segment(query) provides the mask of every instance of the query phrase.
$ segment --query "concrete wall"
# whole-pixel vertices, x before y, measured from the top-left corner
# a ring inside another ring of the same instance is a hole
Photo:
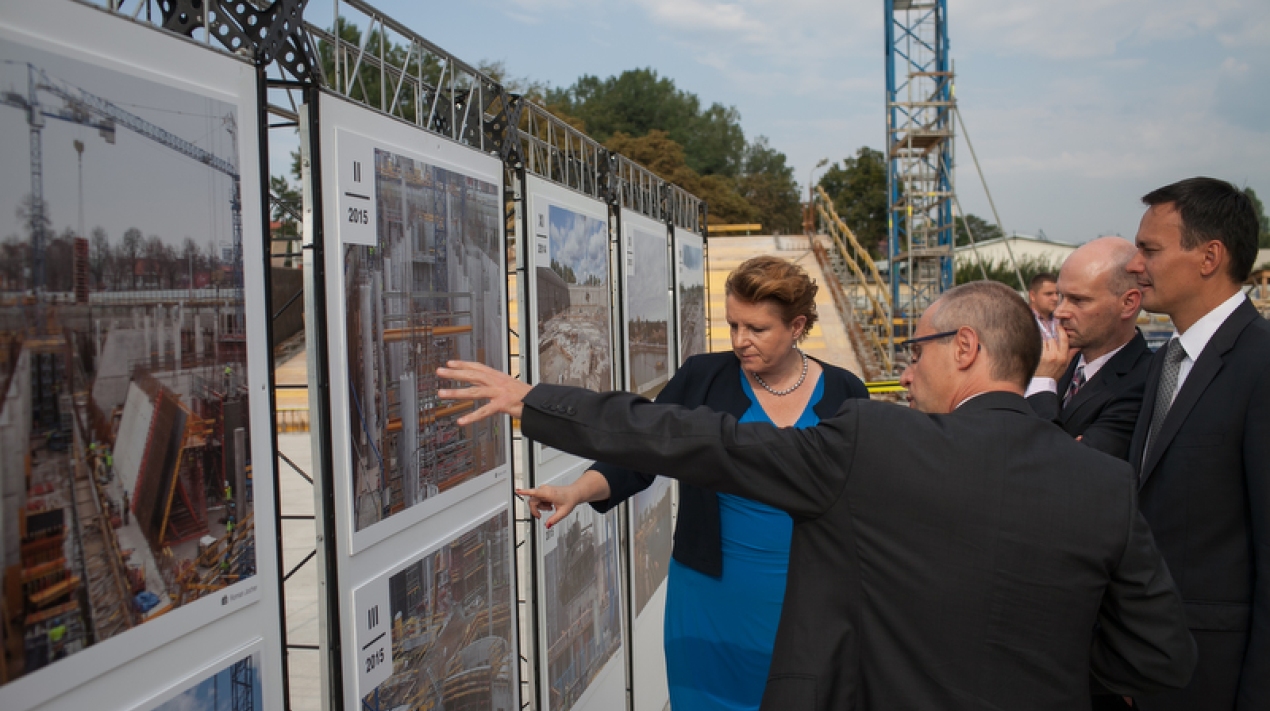
[[[0,536],[3,540],[3,567],[18,565],[20,561],[20,513],[26,502],[25,464],[29,446],[31,415],[31,394],[30,353],[23,348],[14,365],[14,373],[0,409]]]

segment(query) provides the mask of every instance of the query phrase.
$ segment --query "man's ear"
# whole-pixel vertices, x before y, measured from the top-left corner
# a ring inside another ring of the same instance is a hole
[[[1120,297],[1120,319],[1132,319],[1136,320],[1138,313],[1140,312],[1142,295],[1139,289],[1135,288],[1127,291]]]
[[[981,346],[978,335],[971,327],[962,326],[953,337],[954,347],[954,356],[959,369],[966,370],[972,366],[981,353]]]
[[[1202,276],[1208,278],[1224,270],[1228,255],[1225,245],[1219,240],[1210,240],[1198,248],[1202,253],[1202,259],[1200,266]]]

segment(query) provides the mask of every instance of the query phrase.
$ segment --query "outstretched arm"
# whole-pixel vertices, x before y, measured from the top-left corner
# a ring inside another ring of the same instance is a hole
[[[839,499],[855,454],[855,425],[859,413],[849,409],[850,400],[840,415],[807,430],[783,430],[764,424],[738,424],[735,418],[703,408],[692,410],[672,405],[659,405],[626,393],[592,393],[583,389],[545,385],[533,388],[483,365],[453,361],[437,375],[472,384],[469,388],[440,390],[443,399],[486,399],[490,401],[458,421],[465,425],[500,413],[522,416],[522,430],[527,437],[568,452],[645,471],[654,471],[706,488],[754,499],[798,516],[815,517]]]

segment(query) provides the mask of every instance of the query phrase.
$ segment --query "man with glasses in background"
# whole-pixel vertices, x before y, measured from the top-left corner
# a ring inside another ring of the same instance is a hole
[[[835,415],[804,431],[741,423],[724,413],[651,403],[630,393],[598,393],[552,385],[530,386],[481,364],[453,361],[437,375],[474,386],[440,391],[440,398],[490,400],[459,420],[461,426],[502,412],[520,418],[524,435],[549,446],[761,501],[790,513],[794,521],[786,598],[761,709],[765,711],[863,709],[1067,709],[1088,707],[1091,677],[1121,695],[1182,686],[1189,680],[1195,657],[1176,590],[1135,503],[1132,467],[1081,444],[1034,415],[1021,394],[1041,355],[1036,323],[1026,303],[1004,284],[978,282],[953,288],[926,309],[908,346],[912,360],[901,381],[909,390],[912,409],[866,400],[847,401]]]

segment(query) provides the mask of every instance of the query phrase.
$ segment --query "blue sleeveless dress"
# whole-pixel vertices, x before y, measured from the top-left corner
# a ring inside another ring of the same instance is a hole
[[[671,709],[675,711],[754,711],[759,707],[766,682],[784,595],[793,523],[788,514],[761,503],[728,494],[719,494],[723,561],[722,578],[714,578],[670,560],[664,623],[664,641]],[[794,426],[804,429],[820,422],[813,409],[823,396],[824,385],[822,373],[806,408]],[[742,387],[752,404],[739,422],[770,422],[742,371]]]

